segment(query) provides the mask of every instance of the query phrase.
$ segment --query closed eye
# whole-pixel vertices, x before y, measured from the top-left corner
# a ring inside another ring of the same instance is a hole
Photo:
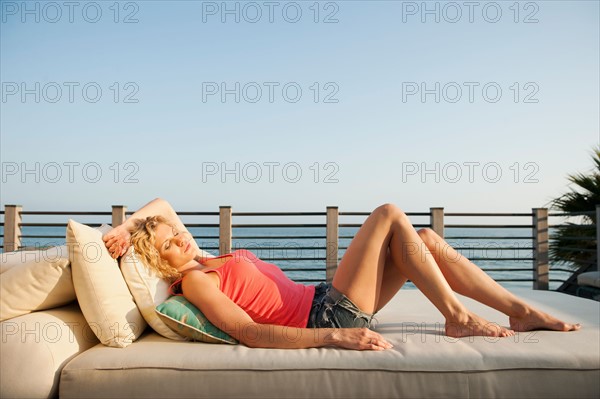
[[[166,241],[165,246],[165,250],[168,250],[170,247],[170,239]],[[177,237],[175,236],[179,235],[179,233],[177,230],[173,229],[173,237]]]

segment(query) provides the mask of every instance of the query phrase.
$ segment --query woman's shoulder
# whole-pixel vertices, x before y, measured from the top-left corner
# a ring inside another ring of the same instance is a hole
[[[181,277],[172,283],[169,288],[169,293],[172,295],[183,295],[183,284],[191,281],[195,284],[202,283],[202,281],[208,281],[204,272],[200,270],[190,270]]]

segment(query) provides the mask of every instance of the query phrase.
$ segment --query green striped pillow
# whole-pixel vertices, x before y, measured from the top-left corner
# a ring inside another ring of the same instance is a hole
[[[182,296],[171,296],[167,300],[156,307],[156,311],[161,320],[171,329],[177,333],[192,340],[210,343],[219,343],[238,344],[236,340],[212,324],[199,309]]]

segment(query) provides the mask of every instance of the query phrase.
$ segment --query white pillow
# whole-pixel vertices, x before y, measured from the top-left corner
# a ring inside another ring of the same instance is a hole
[[[35,311],[53,308],[67,304],[76,299],[66,246],[60,246],[42,250],[34,250],[10,252],[1,254],[0,267],[0,321],[23,315]]]
[[[136,256],[133,245],[121,259],[120,262],[121,271],[138,307],[147,323],[159,334],[167,338],[175,340],[185,340],[186,338],[176,333],[167,326],[159,317],[155,310],[155,308],[166,300],[170,295],[168,291],[169,285],[166,280],[162,279]]]
[[[67,228],[67,243],[70,247],[69,256],[71,264],[74,288],[82,311],[88,323],[98,338],[104,345],[116,347],[126,347],[138,338],[146,328],[146,323],[140,313],[128,289],[115,259],[112,259],[102,240],[102,235],[110,230],[111,226],[103,226],[98,231],[88,226],[69,220]]]

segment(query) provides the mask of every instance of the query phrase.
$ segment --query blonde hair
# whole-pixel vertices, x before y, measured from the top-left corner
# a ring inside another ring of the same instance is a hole
[[[150,216],[144,219],[138,219],[134,220],[134,226],[131,233],[131,242],[135,250],[137,255],[145,264],[149,266],[157,272],[159,276],[170,281],[174,281],[183,275],[173,267],[166,261],[162,259],[158,251],[155,247],[156,239],[156,227],[160,224],[165,224],[171,227],[174,227],[167,219],[161,216]]]

